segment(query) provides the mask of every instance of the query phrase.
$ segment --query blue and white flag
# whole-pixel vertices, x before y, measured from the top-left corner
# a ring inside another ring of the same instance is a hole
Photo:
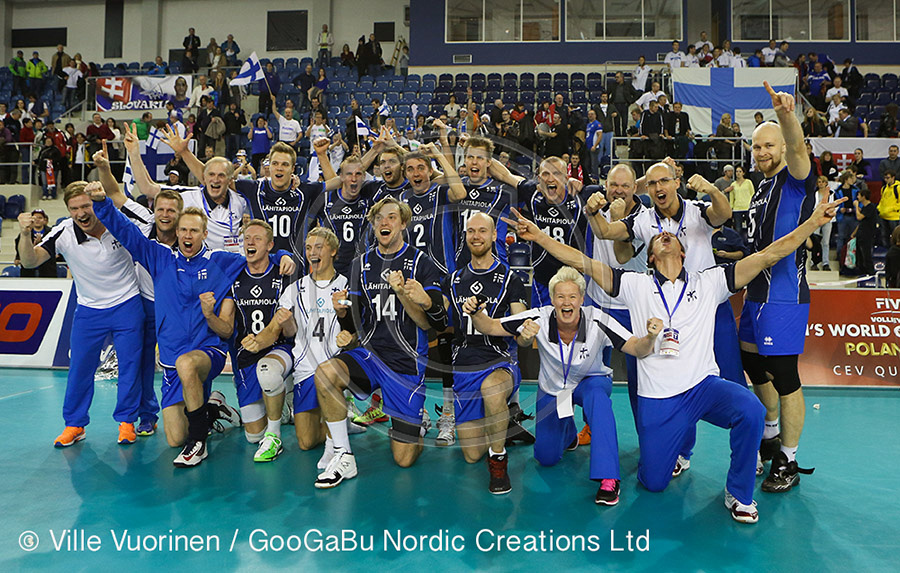
[[[162,132],[154,126],[150,126],[148,136],[146,143],[147,147],[154,150],[158,150],[163,138]]]
[[[732,121],[741,124],[742,132],[749,134],[755,126],[754,113],[761,112],[766,120],[776,119],[769,95],[763,85],[763,81],[768,81],[775,91],[796,95],[796,67],[781,68],[678,68],[672,70],[673,92],[673,102],[682,102],[683,110],[689,115],[693,133],[700,135],[714,134],[723,113],[730,113]]]
[[[125,195],[129,198],[133,198],[133,191],[135,183],[131,163],[128,154],[126,154],[124,171],[122,181]]]
[[[263,79],[264,75],[263,69],[255,52],[253,52],[245,61],[236,77],[230,80],[230,85],[235,86],[243,86],[257,81]]]
[[[389,116],[391,112],[391,109],[386,100],[381,103],[381,104],[378,109],[378,114],[381,116]]]
[[[410,114],[413,121],[417,120],[418,112],[418,104],[412,104],[411,107],[411,114]]]
[[[356,127],[357,137],[366,137],[372,134],[372,132],[363,119],[359,116],[355,116]]]

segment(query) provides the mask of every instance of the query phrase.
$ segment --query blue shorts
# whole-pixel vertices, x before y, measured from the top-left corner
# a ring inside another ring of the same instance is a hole
[[[499,369],[507,370],[510,374],[513,386],[510,396],[519,388],[520,379],[515,373],[516,369],[509,362],[497,364],[488,369],[477,371],[453,373],[453,387],[455,398],[454,410],[457,424],[482,419],[486,416],[481,388],[485,380],[490,374]]]
[[[798,355],[803,353],[809,314],[809,304],[795,304],[761,303],[745,300],[741,314],[738,334],[741,341],[756,344],[759,355],[768,356]]]
[[[182,383],[175,368],[165,368],[162,384],[160,405],[163,409],[177,404],[183,402]],[[226,354],[219,349],[212,347],[205,347],[197,349],[210,357],[211,365],[207,378],[203,381],[204,391],[204,401],[208,398],[211,392],[212,382],[222,371],[225,363]]]
[[[258,363],[254,363],[243,368],[234,370],[234,380],[239,406],[242,407],[247,406],[263,399],[263,395],[261,387],[258,380],[257,371],[257,367]],[[286,374],[291,370],[293,362],[290,345],[283,344],[272,347],[267,353],[267,355],[277,352],[281,357],[282,361],[286,364]],[[234,356],[232,356],[232,362],[234,363]]]
[[[314,376],[310,376],[304,380],[294,383],[293,390],[293,410],[295,414],[308,411],[313,410],[319,407],[316,388],[314,380]]]
[[[342,352],[335,357],[340,360],[347,366],[350,373],[350,389],[358,399],[365,400],[377,388],[382,388],[383,409],[388,415],[413,424],[420,424],[422,420],[422,410],[425,399],[424,375],[408,375],[394,372],[376,356],[364,348],[358,347],[351,350]]]

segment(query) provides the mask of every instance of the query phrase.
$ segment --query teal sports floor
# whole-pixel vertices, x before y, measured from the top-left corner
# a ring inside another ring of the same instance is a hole
[[[623,481],[620,505],[606,508],[592,503],[598,485],[588,480],[588,448],[568,453],[555,468],[538,468],[529,446],[510,448],[511,494],[493,497],[487,490],[487,464],[466,465],[458,449],[428,447],[414,467],[400,470],[391,462],[385,424],[351,438],[361,474],[334,490],[313,489],[319,451],[299,452],[291,427],[284,427],[286,452],[272,464],[253,464],[251,447],[237,428],[210,439],[210,456],[199,468],[175,469],[171,462],[177,451],[166,446],[162,433],[129,446],[116,445],[116,426],[111,417],[116,393],[111,382],[97,382],[87,440],[62,451],[51,446],[61,429],[65,371],[0,369],[0,414],[4,446],[0,452],[0,571],[98,571],[111,566],[143,571],[255,571],[289,569],[316,572],[407,570],[460,571],[540,571],[547,567],[571,571],[897,571],[900,548],[900,460],[900,393],[895,390],[807,389],[806,427],[799,460],[818,469],[794,490],[782,496],[757,492],[761,522],[747,526],[732,521],[722,501],[729,455],[727,432],[701,422],[691,469],[673,481],[664,493],[649,493],[636,483],[637,441],[624,387],[615,387],[613,400],[618,426]],[[234,402],[230,377],[221,376],[214,385]],[[526,412],[533,411],[533,386],[523,386],[522,401]],[[345,552],[327,544],[329,535],[346,537]],[[431,385],[428,404],[431,409],[441,390]],[[531,544],[543,532],[544,548]],[[437,431],[430,430],[426,443],[432,444]],[[650,532],[648,546],[637,538]],[[635,550],[628,552],[628,532]]]

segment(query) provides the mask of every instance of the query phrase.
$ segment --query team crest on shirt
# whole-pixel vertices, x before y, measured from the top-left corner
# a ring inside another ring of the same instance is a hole
[[[317,302],[317,306],[320,308],[324,306],[325,302],[325,300],[323,297],[319,297],[316,302]]]
[[[382,270],[380,277],[386,282],[388,282],[390,274],[393,271],[389,268]]]
[[[687,300],[688,302],[692,302],[696,300],[697,299],[696,290],[692,290],[687,292]]]
[[[417,202],[413,208],[413,212],[418,215],[419,214],[421,213],[422,209],[422,208],[421,204],[418,203]]]
[[[587,359],[590,355],[590,351],[586,346],[582,346],[579,351],[579,356],[580,360],[583,360]]]
[[[350,214],[352,211],[351,207],[347,206],[346,206],[342,209],[342,213],[346,214]]]
[[[552,207],[548,210],[548,214],[552,217],[556,217],[559,215],[559,211],[554,207]]]
[[[204,280],[208,278],[208,273],[207,269],[202,269],[198,271],[198,280]]]
[[[252,287],[249,292],[255,298],[259,298],[262,293],[262,291],[261,287],[257,284]]]
[[[412,272],[413,267],[414,263],[414,259],[406,259],[403,263],[403,270]]]
[[[483,289],[483,285],[479,282],[477,281],[473,283],[472,284],[470,288],[470,289],[473,294],[477,295],[481,293]]]
[[[284,197],[278,197],[275,202],[276,205],[285,205],[286,203],[286,201]]]
[[[282,281],[281,277],[276,277],[278,278],[273,278],[271,287],[275,290],[280,290],[282,286]]]
[[[493,281],[496,283],[503,283],[504,279],[505,278],[503,274],[498,273],[494,273],[493,276]]]
[[[480,193],[477,189],[473,189],[469,194],[469,198],[473,200],[477,200],[480,195]]]

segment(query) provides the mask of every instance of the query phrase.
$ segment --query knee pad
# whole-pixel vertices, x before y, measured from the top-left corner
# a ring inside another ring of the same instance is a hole
[[[389,432],[390,439],[405,444],[417,444],[421,436],[422,426],[405,421],[396,417],[392,417],[392,427]]]
[[[255,401],[256,402],[240,407],[241,419],[244,424],[255,422],[263,418],[266,414],[265,406],[262,400]]]
[[[249,433],[245,428],[245,436],[248,442],[252,444],[257,444],[263,440],[265,433],[265,429],[257,433]]]
[[[743,368],[749,377],[753,385],[760,385],[769,382],[766,369],[767,363],[767,358],[759,354],[741,350],[741,356]]]
[[[273,358],[264,357],[258,362],[256,370],[258,381],[263,392],[268,396],[276,396],[285,392],[284,375],[284,368],[280,362]]]
[[[767,370],[772,374],[773,378],[772,383],[779,396],[785,396],[793,393],[801,388],[801,383],[798,368],[798,355],[786,355],[782,356],[773,356],[767,357]]]

